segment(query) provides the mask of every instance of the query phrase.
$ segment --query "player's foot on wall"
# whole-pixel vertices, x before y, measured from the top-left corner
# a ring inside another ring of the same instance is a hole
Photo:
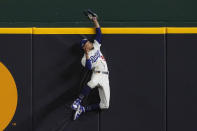
[[[81,99],[77,98],[73,103],[71,106],[72,109],[76,111],[78,108],[78,107],[81,103]]]
[[[74,120],[75,120],[79,118],[82,114],[83,113],[85,112],[85,107],[81,105],[79,105],[74,115],[73,121]]]

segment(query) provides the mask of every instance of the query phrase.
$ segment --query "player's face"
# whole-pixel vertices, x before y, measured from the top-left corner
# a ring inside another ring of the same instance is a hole
[[[83,48],[85,50],[91,50],[93,48],[93,44],[89,41],[87,41]]]

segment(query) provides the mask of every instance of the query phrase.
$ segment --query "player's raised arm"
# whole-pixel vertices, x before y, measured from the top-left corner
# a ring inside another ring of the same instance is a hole
[[[97,19],[97,17],[93,17],[92,20],[95,26],[95,28],[100,28],[100,25]]]
[[[95,40],[100,44],[101,44],[101,40],[102,34],[100,27],[100,25],[98,21],[98,17],[96,13],[95,13],[89,9],[88,10],[84,12],[87,17],[88,15],[88,18],[92,21],[93,21],[94,24],[96,29],[96,33]]]
[[[98,23],[97,17],[93,17],[92,20],[94,24],[96,29],[96,33],[95,40],[97,40],[101,45],[102,34],[99,22]]]

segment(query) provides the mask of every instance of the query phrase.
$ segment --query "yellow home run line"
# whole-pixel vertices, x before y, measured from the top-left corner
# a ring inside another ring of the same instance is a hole
[[[105,34],[164,34],[165,32],[165,28],[100,28],[102,29],[102,33]],[[95,33],[95,29],[93,28],[34,28],[33,33],[34,34],[93,34]]]
[[[167,33],[170,34],[197,34],[197,27],[166,27],[167,29]]]
[[[0,34],[32,34],[32,28],[0,28]]]
[[[136,28],[138,27],[125,28],[115,27],[113,28],[101,28],[103,34],[197,34],[197,27],[142,27]],[[40,28],[32,27],[34,28],[29,27],[31,28],[0,28],[0,34],[94,34],[95,32],[94,28]]]

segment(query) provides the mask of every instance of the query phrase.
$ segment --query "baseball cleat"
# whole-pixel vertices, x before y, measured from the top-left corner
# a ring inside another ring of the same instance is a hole
[[[83,112],[85,112],[85,107],[81,105],[79,105],[74,115],[73,121],[74,120],[78,119]]]
[[[81,101],[78,97],[73,103],[71,106],[71,107],[73,110],[77,110],[79,105],[80,105]]]

